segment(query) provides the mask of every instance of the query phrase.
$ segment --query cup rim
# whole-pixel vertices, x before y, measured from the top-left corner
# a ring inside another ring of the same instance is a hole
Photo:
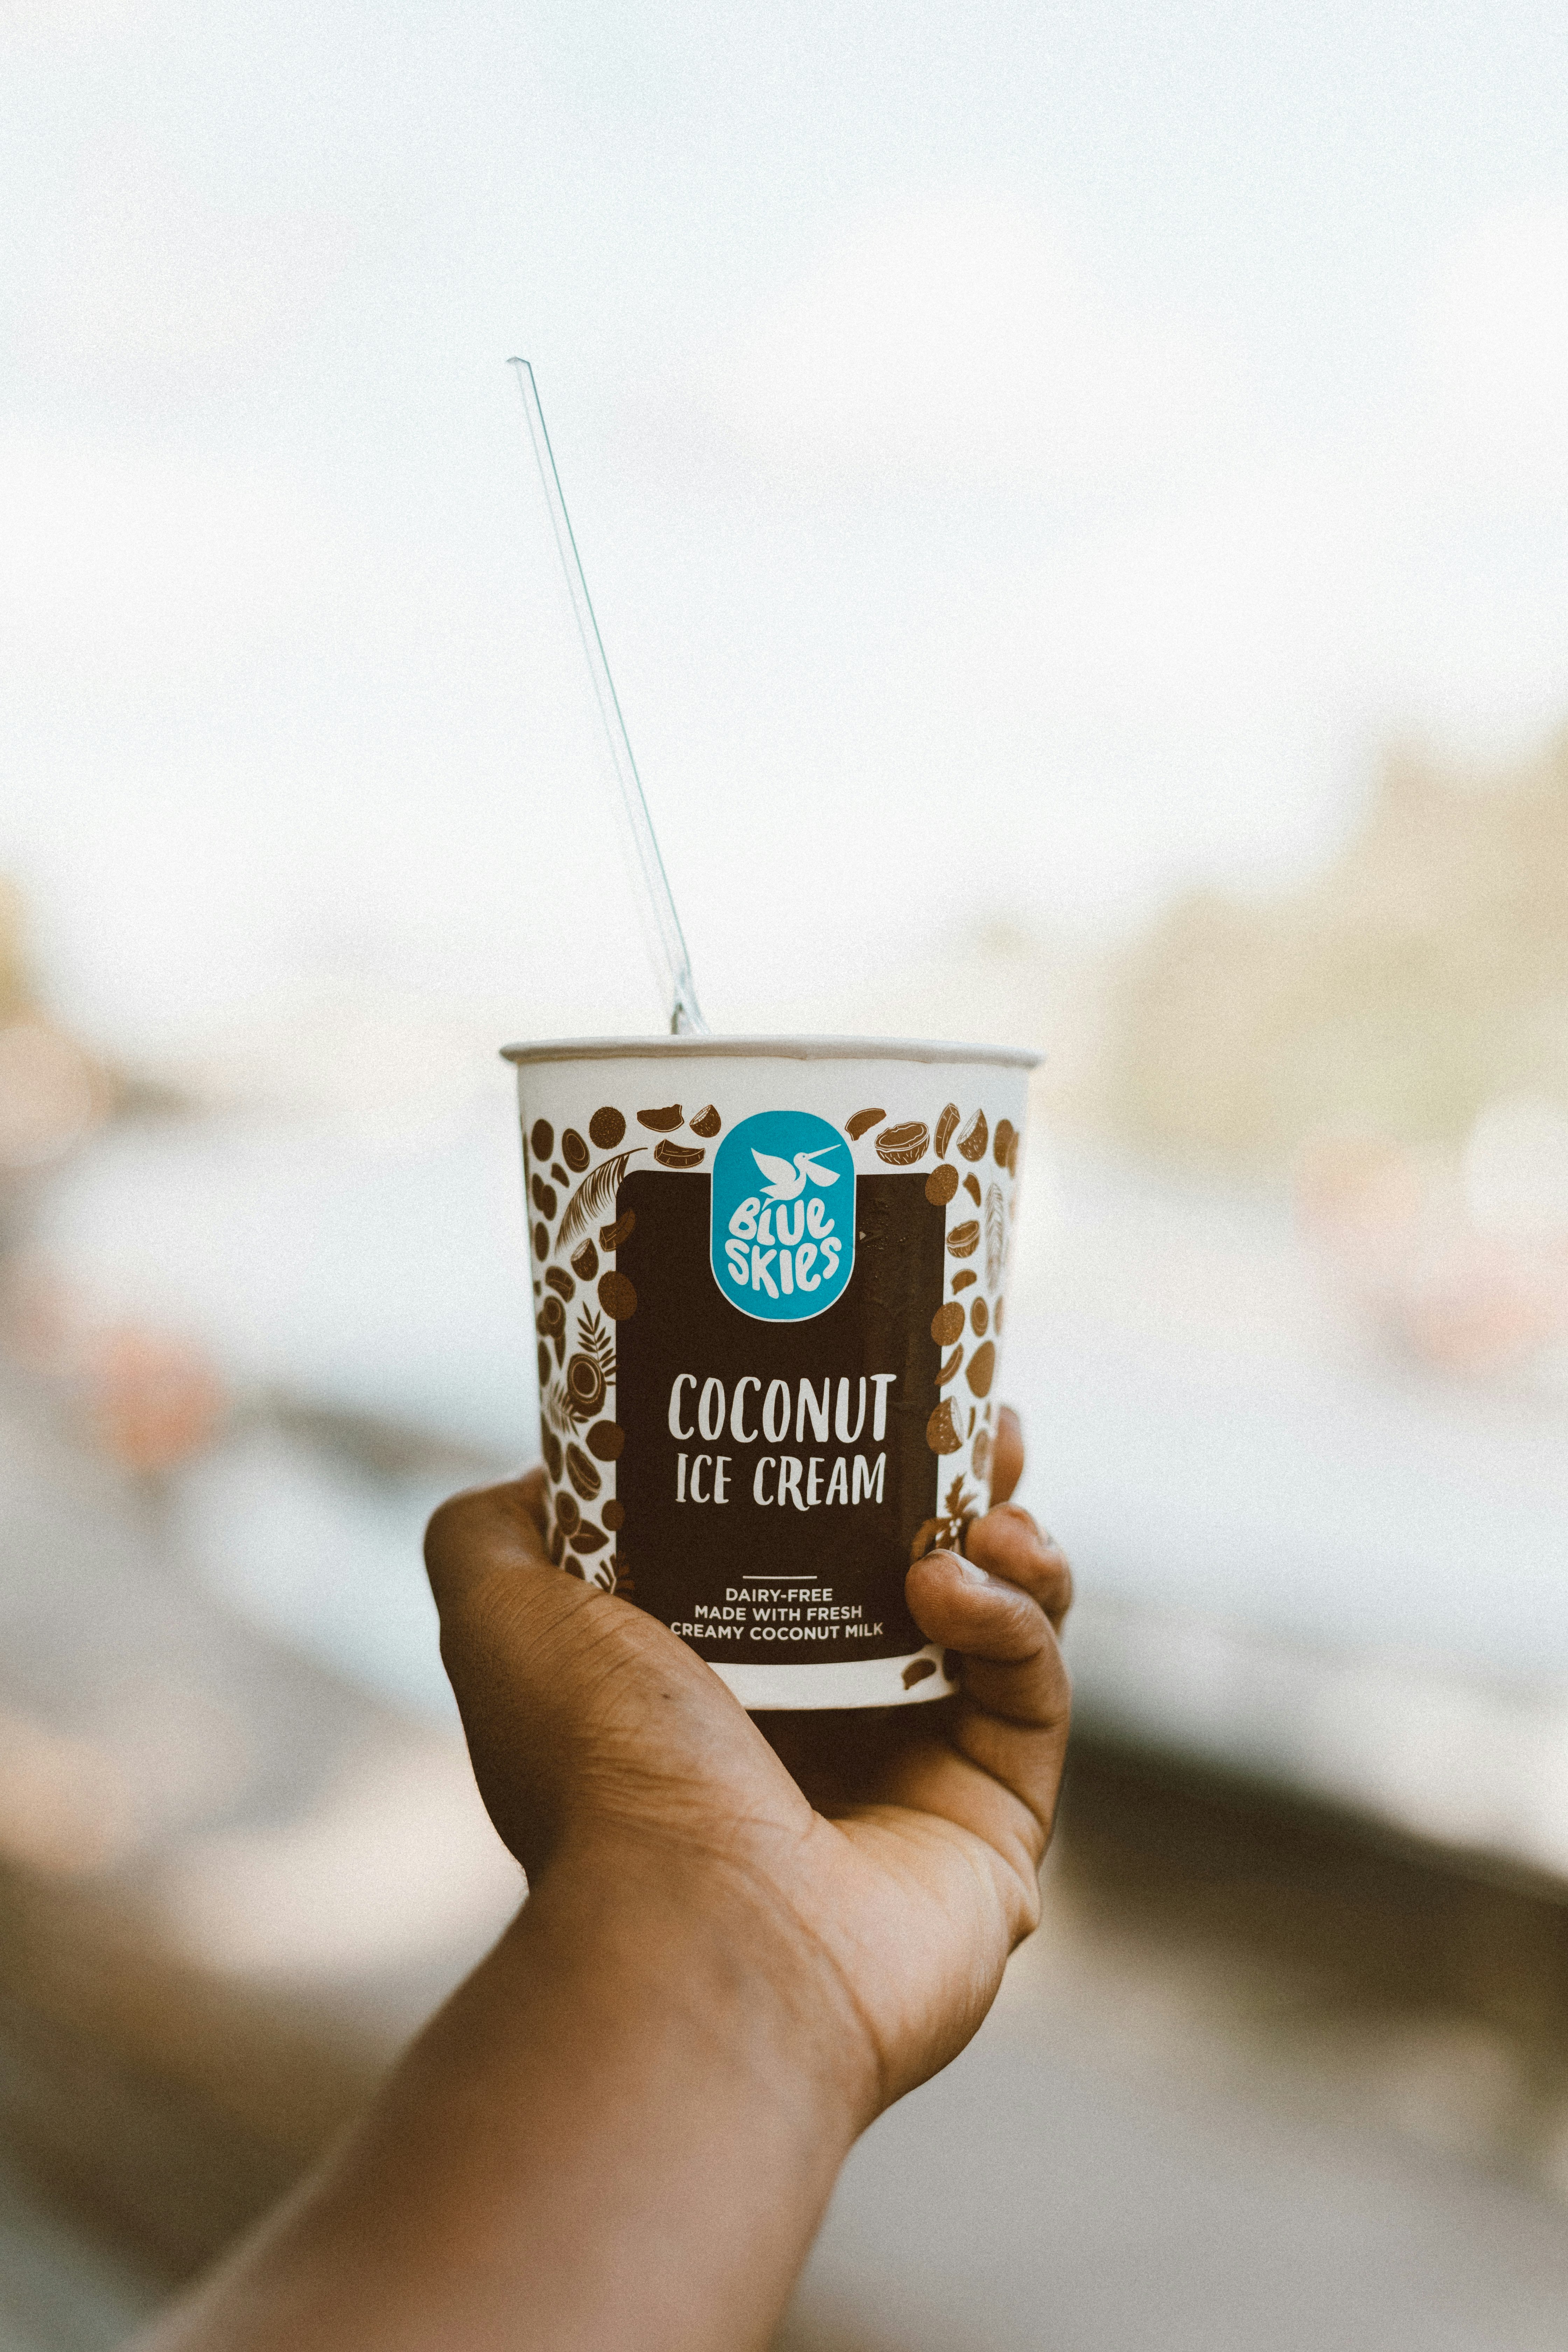
[[[587,1061],[634,1058],[773,1058],[795,1061],[901,1061],[929,1065],[962,1063],[1032,1069],[1041,1063],[1044,1055],[1032,1049],[899,1038],[810,1036],[784,1034],[720,1036],[682,1034],[667,1036],[570,1038],[509,1045],[500,1049],[501,1057],[517,1066],[560,1061]]]

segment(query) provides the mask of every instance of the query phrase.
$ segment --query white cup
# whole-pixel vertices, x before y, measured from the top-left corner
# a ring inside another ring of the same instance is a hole
[[[920,1704],[951,1690],[941,1651],[924,1642],[903,1601],[905,1571],[929,1548],[961,1545],[968,1521],[988,1508],[1005,1281],[1016,1213],[1027,1077],[1038,1056],[1016,1050],[899,1041],[681,1036],[665,1040],[574,1040],[507,1048],[519,1074],[552,1558],[566,1570],[647,1608],[699,1651],[749,1710]]]

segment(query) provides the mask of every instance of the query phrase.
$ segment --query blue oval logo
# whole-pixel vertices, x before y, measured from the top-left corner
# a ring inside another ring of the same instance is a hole
[[[803,1320],[822,1313],[841,1296],[853,1268],[855,1246],[856,1180],[851,1149],[840,1131],[815,1114],[777,1109],[747,1117],[728,1133],[715,1153],[712,1176],[710,1257],[714,1276],[724,1297],[748,1316],[770,1321]]]

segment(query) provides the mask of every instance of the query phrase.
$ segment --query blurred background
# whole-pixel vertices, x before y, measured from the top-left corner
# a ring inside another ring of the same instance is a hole
[[[1333,5],[837,6],[257,5],[227,16],[162,0],[0,0],[0,514],[5,764],[0,844],[0,2352],[98,2352],[293,2179],[516,1903],[520,1881],[478,1809],[438,1662],[417,1537],[440,1494],[527,1456],[536,1418],[508,1038],[662,1025],[573,628],[506,355],[531,356],[712,1025],[994,1038],[1043,1047],[1007,1370],[1033,1444],[1026,1496],[1074,1557],[1079,1732],[1046,1917],[974,2050],[877,2128],[855,2157],[782,2340],[795,2352],[1322,2347],[1497,2352],[1560,2344],[1568,2270],[1568,20],[1519,0]]]

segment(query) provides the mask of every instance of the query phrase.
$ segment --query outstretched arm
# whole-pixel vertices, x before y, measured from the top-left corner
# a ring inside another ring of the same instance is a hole
[[[1055,1636],[1070,1593],[1066,1562],[1023,1512],[1003,1504],[971,1531],[968,1559],[932,1553],[910,1570],[909,1602],[923,1634],[963,1654],[962,1696],[880,1715],[748,1718],[705,1664],[650,1617],[548,1566],[538,1476],[445,1505],[426,1539],[444,1646],[485,1802],[530,1877],[530,1898],[497,1948],[421,2035],[349,2141],[229,2263],[143,2339],[143,2352],[735,2352],[768,2342],[851,2142],[881,2108],[955,2055],[990,2007],[1009,1949],[1031,1929],[1065,1744],[1068,1696]],[[1022,1465],[1016,1422],[1005,1416],[997,1451],[998,1490],[1009,1493]]]

